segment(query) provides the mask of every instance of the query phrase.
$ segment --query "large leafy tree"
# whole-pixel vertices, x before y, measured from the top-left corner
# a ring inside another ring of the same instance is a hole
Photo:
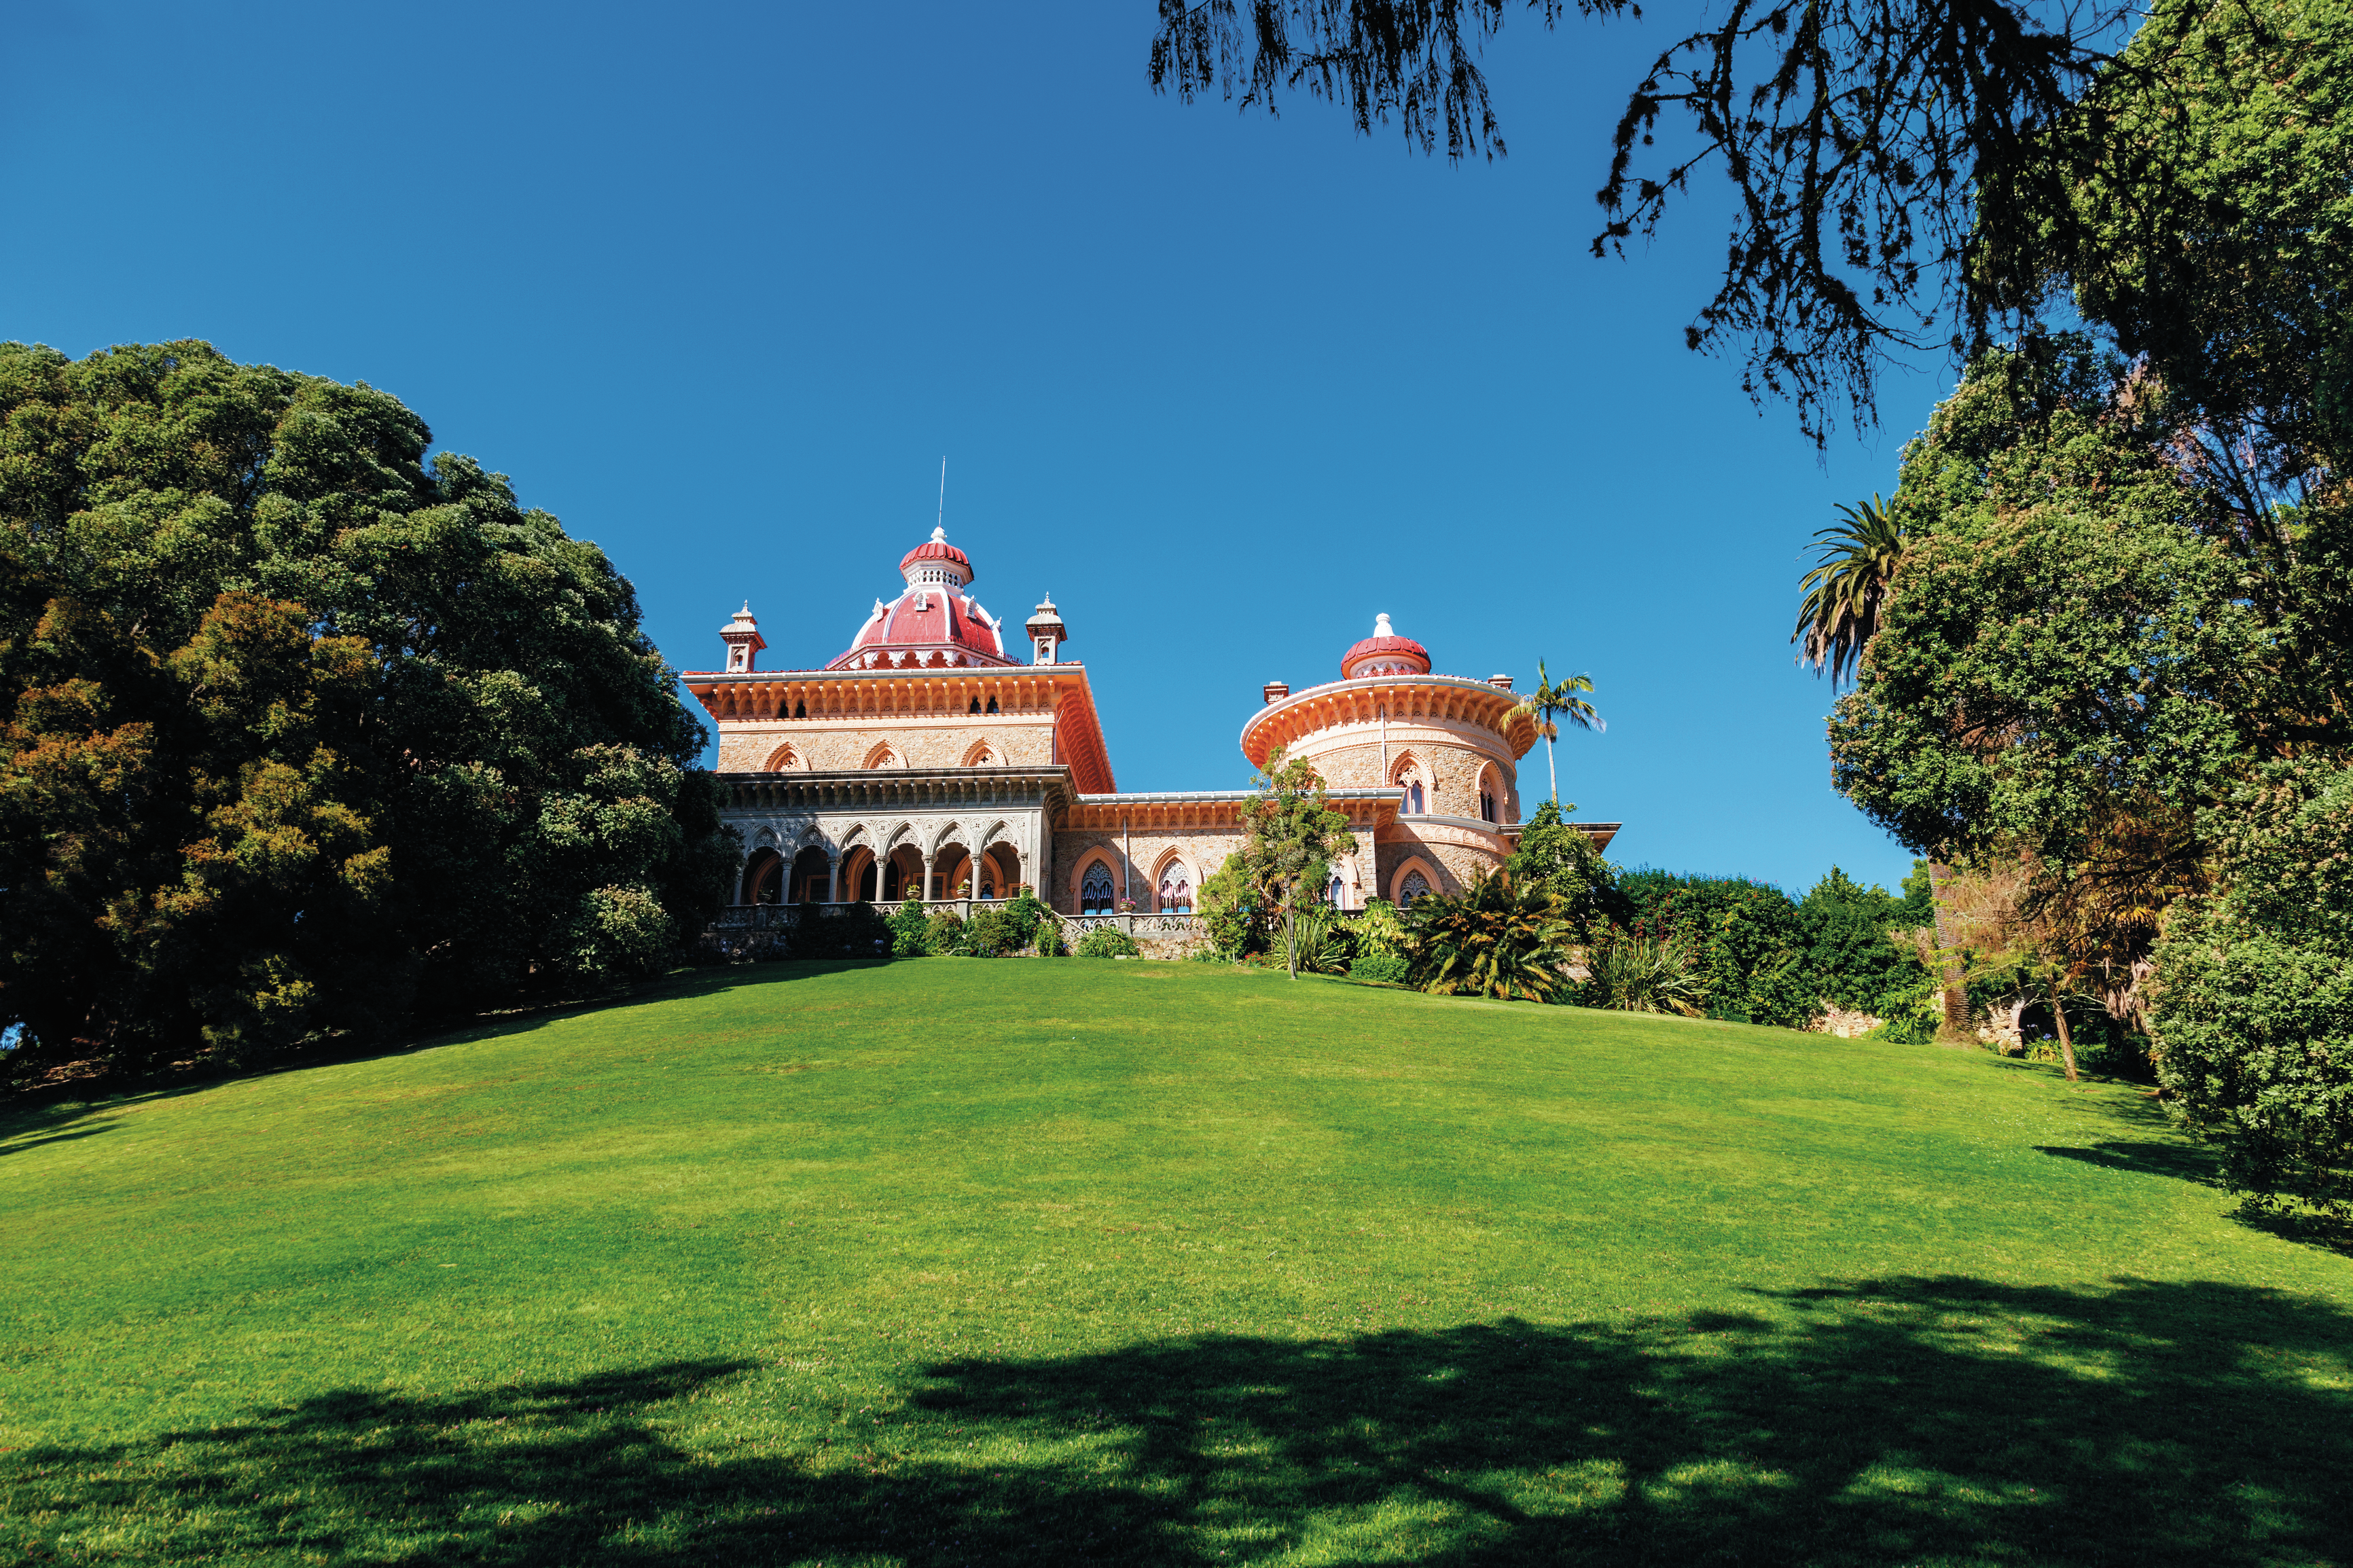
[[[2156,958],[2160,984],[2152,1010],[2163,1047],[2158,1068],[2174,1106],[2195,1128],[2220,1134],[2231,1182],[2263,1208],[2309,1207],[2341,1223],[2353,1215],[2353,770],[2325,759],[2271,763],[2209,817],[2223,869],[2221,892],[2186,899],[2168,921]]]
[[[1299,916],[1303,902],[1321,897],[1332,858],[1345,852],[1351,844],[1345,816],[1329,808],[1324,784],[1308,759],[1291,757],[1277,746],[1255,777],[1253,793],[1239,815],[1245,830],[1240,874],[1282,929],[1288,973],[1297,978]]]
[[[417,1004],[478,1005],[537,981],[600,981],[659,964],[716,897],[723,847],[707,784],[691,769],[702,739],[638,626],[634,595],[601,552],[516,502],[505,480],[459,457],[427,461],[427,428],[388,394],[230,361],[201,342],[112,349],[76,363],[47,350],[0,344],[0,1016],[26,1026],[20,1065],[73,1058],[134,1063],[207,1048],[228,1056],[289,1046],[322,1030],[378,1030]]]

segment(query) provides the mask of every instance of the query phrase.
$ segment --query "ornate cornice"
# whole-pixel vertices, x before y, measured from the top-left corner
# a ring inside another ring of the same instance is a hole
[[[1328,683],[1286,696],[1253,713],[1241,729],[1240,748],[1254,766],[1262,766],[1276,744],[1290,747],[1315,733],[1347,725],[1421,721],[1468,724],[1489,731],[1502,742],[1514,760],[1525,754],[1536,738],[1534,719],[1511,713],[1518,699],[1490,682],[1443,675],[1370,677]]]
[[[753,724],[768,730],[780,723],[851,721],[870,723],[969,718],[972,700],[999,703],[999,718],[1027,712],[1051,718],[1060,755],[1082,788],[1109,792],[1116,787],[1083,664],[1071,662],[1003,668],[685,672],[679,679],[723,731]]]
[[[716,773],[723,810],[786,812],[831,810],[949,810],[1000,805],[1042,805],[1050,812],[1066,810],[1075,798],[1070,767],[1059,766],[1044,769],[1016,767],[885,769],[820,772],[794,771]]]

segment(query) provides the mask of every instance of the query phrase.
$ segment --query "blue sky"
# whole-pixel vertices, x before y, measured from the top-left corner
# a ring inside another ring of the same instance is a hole
[[[0,72],[0,144],[14,231],[0,253],[0,335],[83,354],[111,342],[201,336],[236,357],[385,387],[621,563],[673,664],[714,667],[721,623],[748,596],[778,665],[817,665],[839,651],[932,520],[944,453],[949,537],[974,555],[981,601],[1016,620],[1050,589],[1091,670],[1122,788],[1217,788],[1248,779],[1235,739],[1264,681],[1320,682],[1383,610],[1454,674],[1589,670],[1609,731],[1561,742],[1562,793],[1588,817],[1625,821],[1614,858],[1677,869],[1743,872],[1801,891],[1832,865],[1892,886],[1910,858],[1829,790],[1821,721],[1830,694],[1788,659],[1800,550],[1837,503],[1891,488],[1900,446],[1951,377],[1942,365],[1888,385],[1881,433],[1816,455],[1784,408],[1751,409],[1732,366],[1680,346],[1723,246],[1723,189],[1710,184],[1657,246],[1625,263],[1587,258],[1615,113],[1673,18],[1513,31],[1489,61],[1512,156],[1453,167],[1300,100],[1276,121],[1148,91],[1149,0],[765,6],[104,5],[19,0]],[[1544,788],[1541,748],[1522,765],[1529,802]]]

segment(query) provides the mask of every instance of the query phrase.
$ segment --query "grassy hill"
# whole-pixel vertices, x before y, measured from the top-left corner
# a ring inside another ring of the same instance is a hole
[[[1991,1058],[1722,1025],[1456,1001],[1195,965],[937,959],[864,970],[786,964],[684,978],[626,1004],[435,1039],[398,1055],[0,1121],[0,1561],[289,1563],[2298,1563],[2353,1561],[2353,1260],[2245,1226],[2144,1098]]]

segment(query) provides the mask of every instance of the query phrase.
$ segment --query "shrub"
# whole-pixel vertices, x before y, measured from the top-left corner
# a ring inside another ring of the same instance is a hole
[[[837,913],[823,913],[814,906],[804,908],[797,921],[785,931],[781,955],[802,959],[871,959],[891,957],[892,928],[871,905],[861,901],[850,904]]]
[[[965,951],[976,957],[1001,957],[1009,955],[1026,945],[1017,920],[1008,908],[984,905],[976,909],[965,931]]]
[[[2175,904],[2156,952],[2158,984],[2154,1011],[2160,1080],[2169,1092],[2168,1109],[2194,1130],[2220,1142],[2225,1178],[2255,1208],[2353,1219],[2353,772],[2316,761],[2274,764],[2226,811],[2216,811],[2225,890]]]
[[[1302,909],[1295,917],[1296,965],[1302,972],[1337,974],[1347,971],[1356,947],[1356,931],[1352,922],[1329,906],[1319,902]],[[1277,946],[1281,944],[1280,925],[1276,929]]]
[[[1230,856],[1203,881],[1195,906],[1219,952],[1232,958],[1265,946],[1264,923],[1258,911],[1258,896],[1246,880],[1241,856]]]
[[[1694,940],[1680,932],[1653,937],[1619,928],[1592,950],[1588,962],[1592,976],[1577,997],[1586,1005],[1620,1010],[1698,1016],[1707,996],[1700,967],[1701,955]]]
[[[1059,922],[1049,920],[1041,922],[1035,943],[1036,954],[1041,957],[1064,957],[1070,955],[1068,948],[1064,942]]]
[[[1015,937],[1012,951],[1027,950],[1038,940],[1041,928],[1050,929],[1052,923],[1050,912],[1027,886],[1018,889],[1015,897],[1002,906],[1003,911],[1013,923]]]
[[[1350,978],[1359,981],[1386,984],[1405,984],[1410,971],[1409,962],[1398,954],[1374,952],[1359,956],[1350,965],[1347,973]]]
[[[894,956],[904,957],[923,956],[932,952],[931,930],[925,908],[920,901],[910,900],[900,904],[892,913],[888,922],[891,933],[891,951]]]
[[[1409,934],[1395,905],[1387,900],[1374,899],[1354,918],[1358,953],[1363,954],[1402,957],[1408,952],[1409,942]]]
[[[1515,887],[1506,873],[1482,877],[1458,897],[1434,893],[1417,900],[1403,919],[1411,949],[1413,978],[1433,994],[1461,993],[1542,1002],[1558,1000],[1565,980],[1568,924],[1558,898],[1539,886]]]
[[[926,918],[926,933],[930,952],[935,955],[968,955],[970,952],[967,922],[953,910],[940,907],[930,911]]]
[[[1196,947],[1187,953],[1185,962],[1227,964],[1233,962],[1229,956],[1220,952],[1212,944],[1206,943]]]
[[[1083,958],[1140,957],[1140,950],[1130,934],[1114,926],[1100,926],[1085,933],[1077,946],[1076,956]]]

